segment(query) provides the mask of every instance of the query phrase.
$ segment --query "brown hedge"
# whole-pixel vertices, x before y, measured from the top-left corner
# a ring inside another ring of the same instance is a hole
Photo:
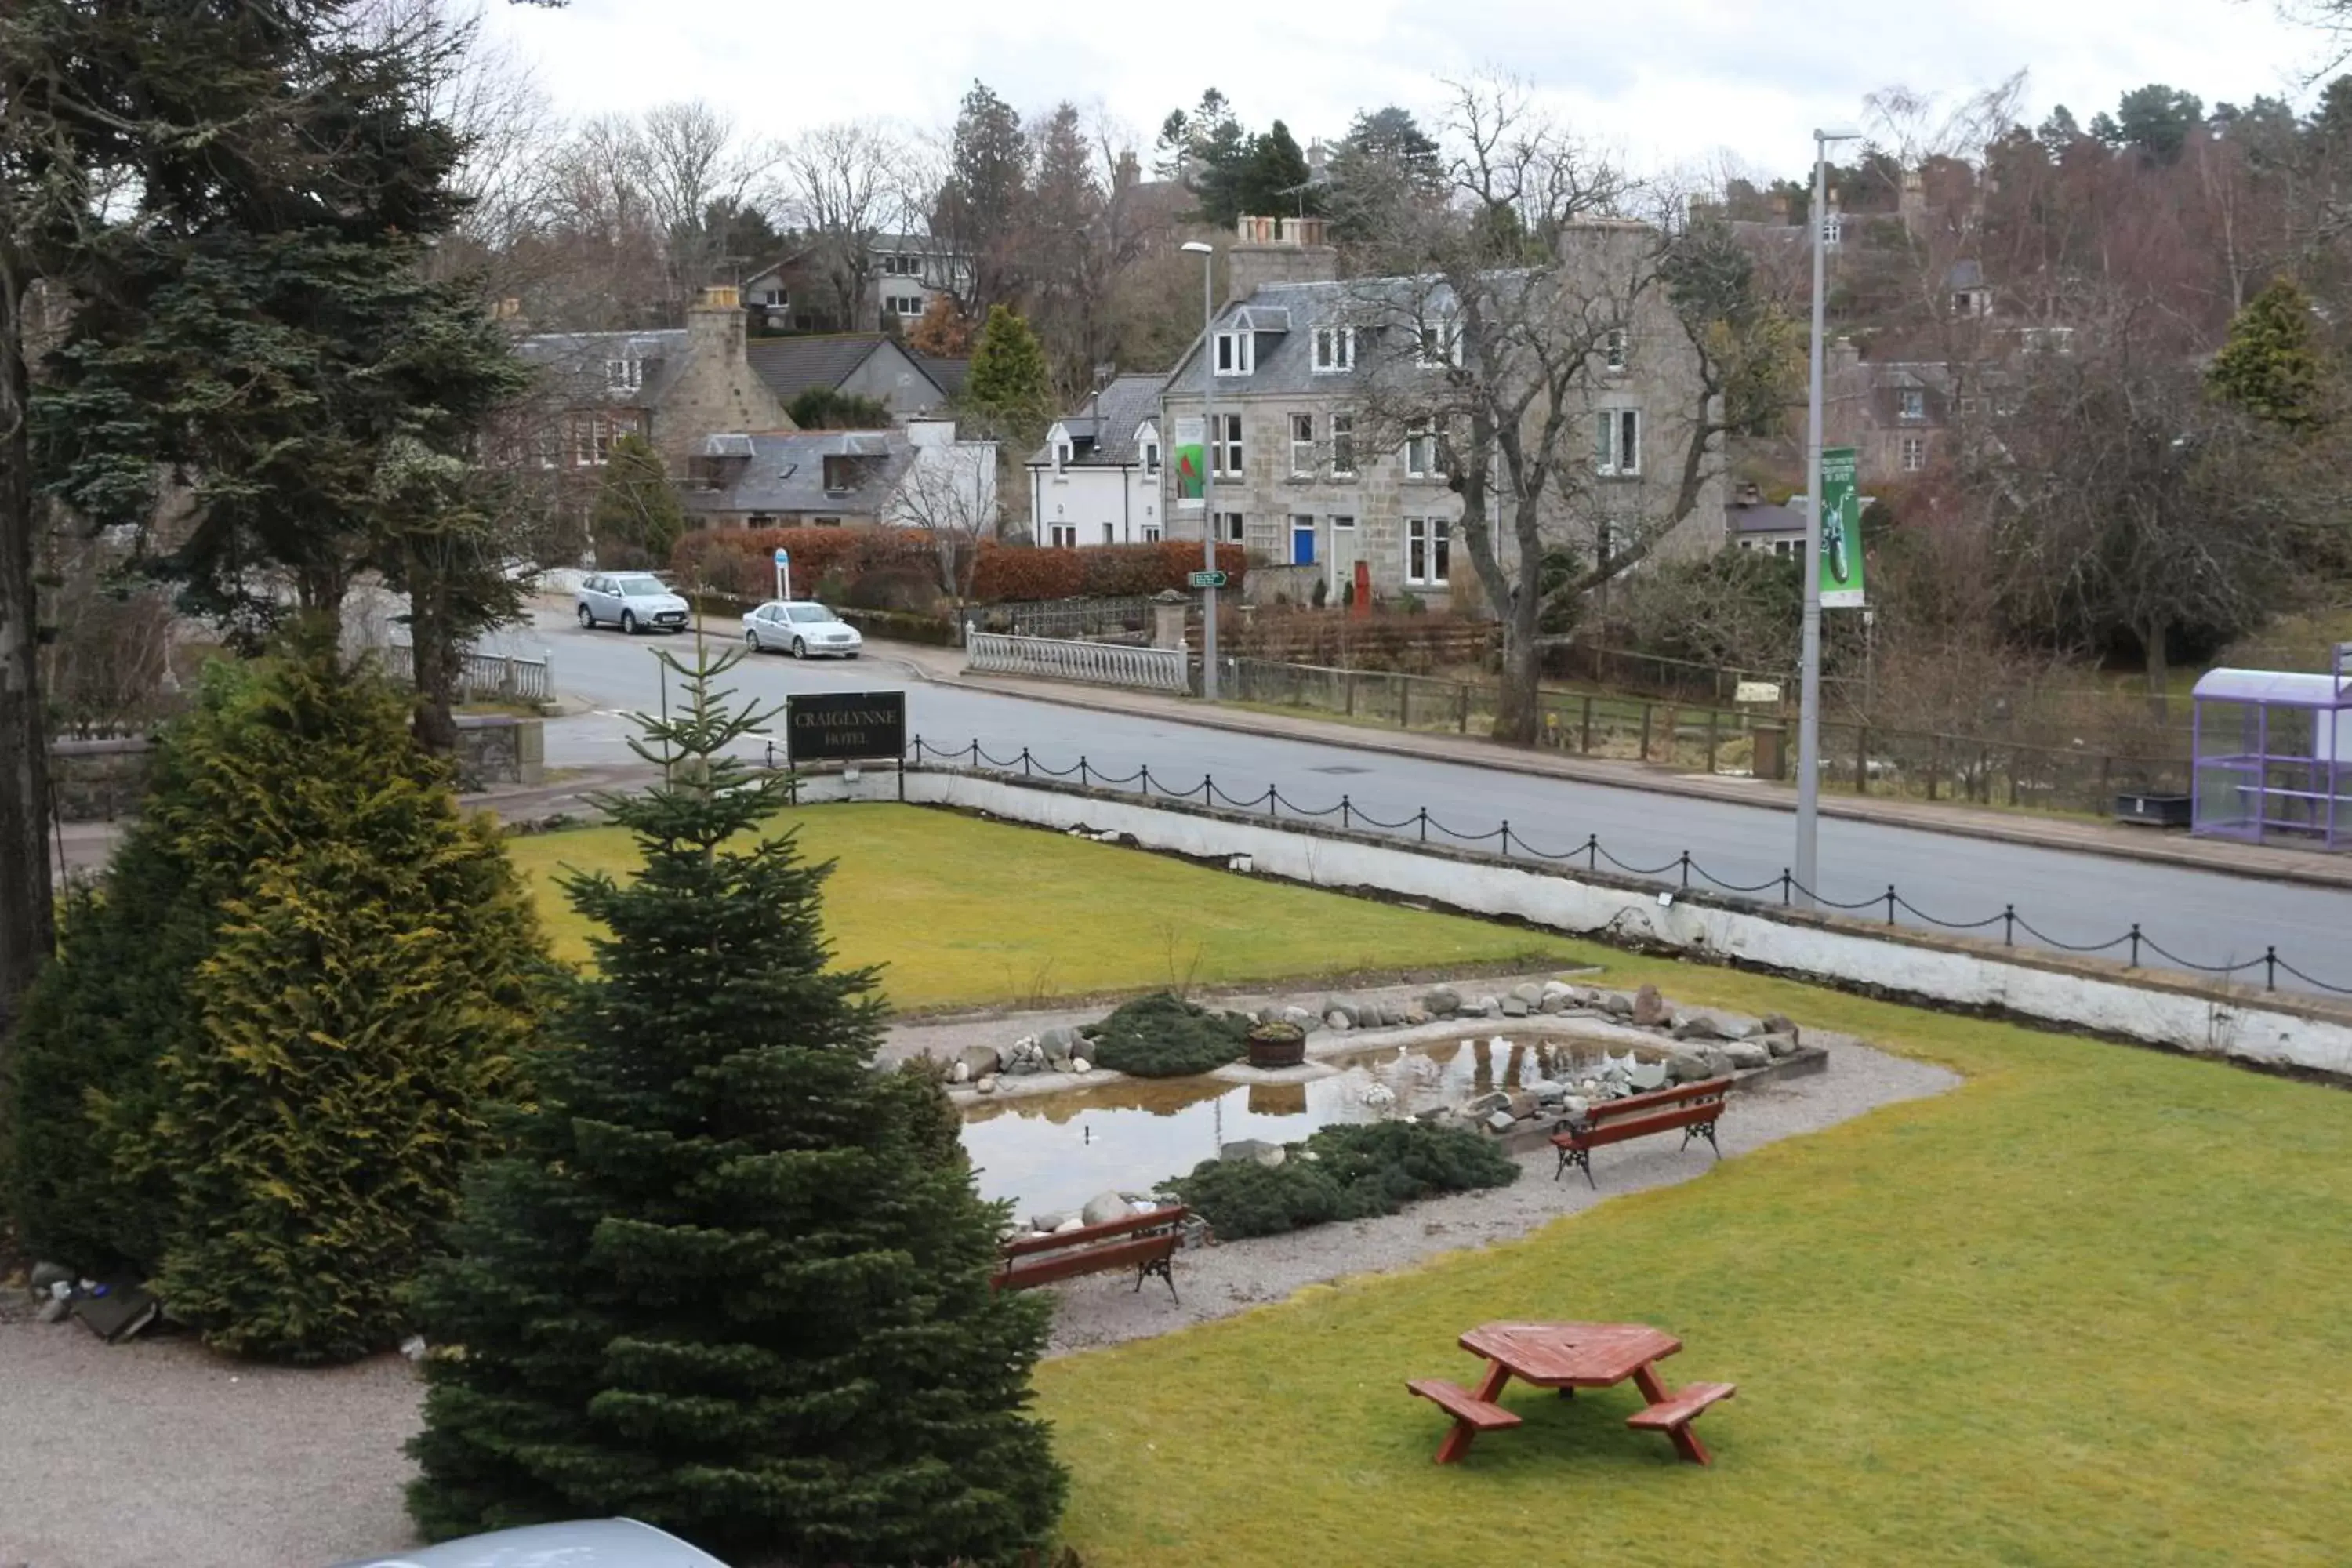
[[[772,551],[781,546],[790,552],[795,592],[814,593],[818,584],[836,575],[852,581],[869,573],[930,561],[935,538],[924,531],[891,528],[802,528],[691,532],[677,542],[670,569],[682,584],[747,598],[762,595],[772,583]],[[1181,590],[1202,559],[1199,544],[1181,542],[1071,549],[1011,544],[982,541],[973,582],[973,601],[987,604],[1068,598],[1147,595],[1171,588]],[[1221,544],[1217,550],[1218,563],[1237,588],[1247,572],[1246,553],[1239,545]]]

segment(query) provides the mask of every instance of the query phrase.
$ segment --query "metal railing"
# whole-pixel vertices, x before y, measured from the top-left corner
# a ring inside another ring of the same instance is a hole
[[[2148,955],[2180,971],[2250,984],[2258,973],[2264,992],[2277,992],[2282,974],[2315,993],[2352,997],[2352,984],[2317,978],[2267,944],[2261,954],[2206,963],[2171,951],[2133,921],[2126,931],[2102,941],[2072,942],[2037,928],[2013,904],[1970,921],[1928,913],[1893,886],[1857,900],[1835,901],[1797,881],[1790,868],[1754,883],[1736,883],[1714,875],[1686,851],[1653,867],[1622,861],[1593,835],[1545,848],[1501,817],[1497,826],[1482,831],[1449,825],[1424,807],[1396,820],[1384,820],[1357,806],[1348,794],[1318,807],[1300,804],[1270,784],[1261,792],[1235,795],[1204,773],[1198,784],[1184,784],[1153,773],[1147,763],[1119,773],[1093,765],[1083,753],[1068,765],[1052,766],[1025,747],[1010,758],[991,753],[975,739],[964,746],[943,747],[911,736],[905,760],[913,766],[994,775],[1014,781],[1055,780],[1090,790],[1187,802],[1276,821],[1309,822],[1498,857],[1615,875],[1676,890],[1702,887],[1791,907],[1801,896],[1832,911],[1883,916],[1884,922],[1990,937],[1998,930],[2001,945],[2037,947],[2074,955],[2121,952],[2126,968],[2138,969]]]
[[[460,700],[523,703],[544,703],[555,700],[551,658],[531,658],[469,651],[463,656],[457,696]],[[387,668],[392,675],[404,680],[408,678],[412,650],[408,645],[394,641],[387,647]]]
[[[1040,638],[983,632],[971,628],[967,638],[967,668],[974,672],[1012,674],[1181,693],[1190,690],[1190,658],[1184,650],[1134,647],[1086,641]]]

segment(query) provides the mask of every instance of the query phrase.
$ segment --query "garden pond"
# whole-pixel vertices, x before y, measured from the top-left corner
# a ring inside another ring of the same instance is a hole
[[[1578,1081],[1596,1071],[1607,1047],[1601,1042],[1551,1033],[1481,1034],[1331,1055],[1311,1065],[1303,1081],[1242,1082],[1214,1074],[1166,1079],[1131,1079],[1046,1093],[982,1100],[966,1106],[963,1141],[983,1196],[1015,1201],[1018,1214],[1075,1210],[1106,1189],[1142,1193],[1216,1156],[1223,1146],[1244,1139],[1288,1143],[1334,1123],[1373,1121],[1458,1105],[1484,1093],[1517,1091],[1545,1081]]]

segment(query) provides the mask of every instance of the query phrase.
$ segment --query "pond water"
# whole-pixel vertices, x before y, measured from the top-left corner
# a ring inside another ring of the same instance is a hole
[[[1143,1192],[1217,1155],[1220,1145],[1241,1139],[1294,1142],[1326,1125],[1406,1114],[1543,1080],[1582,1078],[1604,1050],[1596,1041],[1524,1034],[1486,1035],[1381,1048],[1323,1058],[1339,1072],[1302,1083],[1245,1086],[1206,1076],[1155,1080],[1135,1079],[1050,1094],[978,1100],[967,1109],[962,1137],[983,1196],[1016,1200],[1020,1218],[1049,1210],[1072,1211],[1105,1189]],[[1378,1082],[1396,1096],[1394,1106],[1380,1110],[1364,1104],[1364,1093]]]

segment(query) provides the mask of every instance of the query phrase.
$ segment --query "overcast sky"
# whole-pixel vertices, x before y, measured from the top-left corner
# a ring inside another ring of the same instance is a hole
[[[2300,78],[2325,56],[2321,36],[2277,17],[2272,0],[1982,0],[1927,6],[1898,0],[1283,0],[1278,4],[1120,6],[1061,0],[896,0],[890,4],[747,4],[740,0],[575,0],[560,11],[491,3],[488,26],[529,63],[561,112],[582,116],[698,96],[732,110],[746,127],[775,137],[837,119],[887,117],[924,129],[946,123],[972,79],[983,79],[1026,115],[1066,98],[1132,127],[1145,153],[1164,115],[1215,84],[1253,130],[1282,117],[1301,142],[1340,135],[1356,110],[1394,101],[1433,118],[1444,78],[1499,65],[1535,84],[1591,139],[1618,150],[1641,170],[1711,163],[1727,151],[1743,164],[1775,173],[1802,168],[1812,125],[1856,122],[1864,93],[1890,83],[1957,96],[2028,68],[2027,118],[2063,101],[2084,122],[2129,88],[2158,80],[2198,93],[2209,104],[2273,93],[2303,101]],[[1185,16],[1212,27],[1204,42],[1184,37]]]

